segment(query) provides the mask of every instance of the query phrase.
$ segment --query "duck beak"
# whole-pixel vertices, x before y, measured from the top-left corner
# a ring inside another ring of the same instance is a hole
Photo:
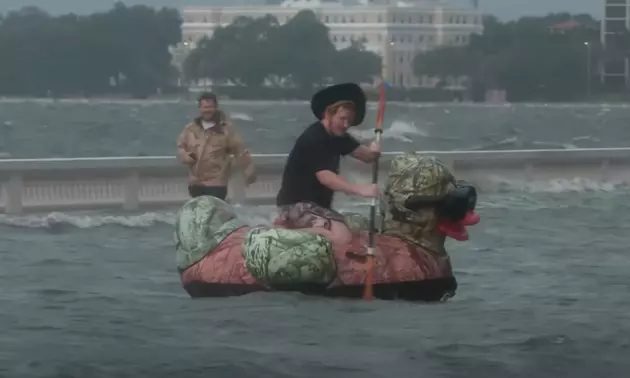
[[[466,227],[471,226],[478,224],[480,220],[480,216],[473,210],[468,212],[464,217],[464,218],[458,221],[440,220],[437,226],[438,231],[446,236],[454,239],[460,241],[466,241],[470,238]]]

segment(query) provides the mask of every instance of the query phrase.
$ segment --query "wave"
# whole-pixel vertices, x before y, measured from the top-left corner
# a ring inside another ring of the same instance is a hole
[[[41,215],[34,214],[32,215],[14,216],[0,215],[0,225],[28,228],[54,228],[60,226],[70,226],[81,229],[86,229],[112,225],[127,227],[151,227],[160,224],[175,225],[175,212],[152,212],[136,215],[82,215],[58,212],[52,212],[47,214]]]
[[[601,182],[596,180],[585,178],[576,177],[571,179],[552,179],[543,181],[519,182],[499,178],[492,180],[496,190],[500,192],[506,192],[519,191],[531,193],[564,193],[571,192],[575,193],[586,192],[608,192],[625,191],[630,189],[630,183],[625,181],[609,182]]]
[[[581,103],[577,102],[561,103],[530,103],[526,102],[520,103],[492,103],[470,102],[422,102],[400,101],[387,101],[387,106],[391,106],[411,108],[511,108],[515,107],[561,109],[576,108],[603,108],[612,109],[616,108],[623,109],[630,108],[630,104],[621,102],[609,103],[604,102],[598,103]],[[119,98],[51,98],[31,97],[27,98],[11,97],[0,97],[0,103],[15,104],[48,104],[52,103],[69,104],[136,104],[149,106],[165,104],[188,104],[194,102],[194,98],[177,97],[145,99]],[[253,104],[292,105],[307,105],[311,102],[304,100],[267,100],[263,99],[253,100],[223,99],[221,104]],[[378,108],[378,101],[368,101],[368,110],[374,110]]]
[[[230,112],[229,117],[230,118],[236,120],[246,121],[250,122],[254,120],[249,114],[241,112]]]
[[[490,211],[498,209],[520,212],[528,212],[549,209],[566,209],[573,206],[579,206],[572,202],[567,202],[562,199],[575,200],[576,196],[562,197],[553,194],[569,192],[587,194],[584,201],[580,201],[580,207],[589,206],[591,198],[597,198],[609,202],[619,201],[618,195],[625,197],[625,193],[616,193],[621,187],[583,179],[574,180],[551,180],[547,183],[531,184],[522,186],[506,183],[504,187],[499,187],[491,194],[481,192],[478,207],[480,211],[486,210]],[[67,228],[74,229],[90,229],[102,227],[113,226],[128,228],[149,228],[159,226],[174,226],[176,217],[176,211],[156,211],[139,214],[120,214],[76,213],[52,212],[44,214],[32,214],[15,216],[7,215],[0,215],[0,226],[61,231]],[[276,217],[276,210],[274,206],[245,206],[237,204],[233,206],[236,212],[247,224],[256,225],[271,225]],[[343,212],[356,212],[368,215],[370,202],[347,201],[338,209]],[[615,192],[614,198],[605,195]],[[511,190],[506,189],[509,185],[513,185]],[[625,185],[624,190],[630,187]]]
[[[415,122],[408,122],[401,120],[394,120],[389,127],[383,129],[382,139],[390,139],[408,143],[412,143],[413,139],[410,136],[430,137],[429,133],[420,126],[416,126]],[[350,129],[350,133],[357,138],[361,140],[372,140],[374,137],[374,131],[370,129],[354,130]]]
[[[553,149],[570,149],[596,147],[601,140],[590,135],[580,135],[571,138],[570,140],[562,142],[548,141],[526,140],[519,136],[512,136],[497,140],[487,136],[485,142],[460,149],[465,151],[492,150]],[[413,121],[409,122],[401,119],[395,119],[390,125],[384,128],[382,136],[382,140],[393,140],[412,145],[418,138],[422,141],[433,141],[456,140],[459,138],[453,137],[433,136],[427,129],[434,124],[428,122],[421,124],[417,124]],[[363,141],[373,140],[375,132],[371,129],[350,129],[350,134]],[[521,130],[513,130],[518,134]]]

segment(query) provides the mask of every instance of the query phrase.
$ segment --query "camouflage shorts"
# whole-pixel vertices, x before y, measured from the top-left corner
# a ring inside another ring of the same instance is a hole
[[[277,222],[284,225],[285,227],[293,229],[319,227],[330,230],[333,221],[344,223],[344,216],[341,214],[331,209],[324,208],[312,202],[300,202],[295,204],[283,206],[279,208],[279,215]]]

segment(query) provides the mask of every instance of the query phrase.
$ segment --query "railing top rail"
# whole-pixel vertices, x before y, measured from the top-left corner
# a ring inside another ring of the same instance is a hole
[[[180,165],[174,156],[119,156],[115,157],[90,157],[68,158],[18,159],[0,159],[0,171],[64,169],[91,169],[156,168],[174,167]],[[494,160],[498,159],[505,160],[542,160],[546,159],[553,160],[568,160],[576,158],[589,159],[630,159],[630,147],[622,147],[618,148],[589,148],[567,149],[532,149],[510,150],[462,150],[440,151],[416,151],[424,155],[433,155],[455,160]],[[252,154],[253,160],[264,161],[257,164],[284,164],[288,154],[282,153],[280,154]],[[404,153],[404,151],[383,152],[384,157],[390,158]]]

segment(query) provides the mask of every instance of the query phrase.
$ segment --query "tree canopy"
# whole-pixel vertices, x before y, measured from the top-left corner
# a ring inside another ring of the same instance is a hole
[[[121,93],[144,97],[174,87],[181,74],[173,67],[170,48],[182,42],[180,14],[176,9],[166,8],[156,9],[145,6],[126,6],[119,2],[109,11],[83,16],[73,14],[52,16],[35,7],[28,7],[0,16],[0,96],[85,96]],[[602,66],[623,69],[623,58],[630,56],[630,34],[627,30],[608,35],[606,49],[600,43],[599,22],[589,16],[563,13],[539,17],[527,17],[504,23],[491,16],[484,18],[484,33],[471,36],[469,44],[464,46],[445,46],[419,54],[412,63],[416,76],[434,76],[444,80],[450,76],[466,76],[472,98],[481,99],[487,89],[506,89],[510,101],[572,100],[585,95],[589,82],[595,91],[599,82],[595,77]],[[364,41],[354,40],[340,51],[332,44],[328,29],[311,10],[302,10],[282,26],[271,14],[261,18],[238,17],[232,24],[215,29],[211,37],[202,39],[183,62],[183,78],[189,80],[209,78],[216,84],[228,82],[247,88],[296,88],[309,93],[312,87],[342,81],[371,82],[381,71],[381,57],[364,48]],[[587,75],[589,65],[592,78]]]
[[[184,62],[184,74],[187,79],[209,78],[218,81],[229,81],[235,84],[244,86],[281,85],[293,86],[304,89],[334,81],[372,82],[374,77],[381,73],[381,60],[378,55],[365,49],[362,41],[353,41],[348,47],[338,51],[331,42],[328,28],[320,22],[312,11],[304,9],[282,26],[271,14],[261,18],[238,17],[230,26],[216,28],[211,38],[202,39]]]
[[[480,35],[473,35],[467,46],[447,46],[418,55],[415,59],[413,68],[416,75],[434,75],[441,78],[451,75],[468,76],[471,80],[472,90],[478,94],[484,93],[486,89],[506,89],[510,101],[569,100],[582,95],[586,92],[589,80],[593,83],[597,70],[598,64],[605,56],[599,40],[599,23],[588,15],[571,15],[566,13],[549,15],[544,17],[527,17],[505,23],[499,22],[495,17],[486,17],[484,21],[484,32]],[[614,55],[620,55],[619,47],[609,46],[608,53]],[[592,76],[588,77],[589,58]]]
[[[169,47],[181,41],[181,22],[178,10],[166,8],[158,10],[144,6],[127,7],[118,2],[110,11],[86,16],[79,16],[72,14],[54,17],[34,7],[26,7],[0,18],[0,95],[34,95],[38,96],[89,95],[120,92],[131,93],[137,96],[146,96],[173,83],[176,73],[172,65]]]

